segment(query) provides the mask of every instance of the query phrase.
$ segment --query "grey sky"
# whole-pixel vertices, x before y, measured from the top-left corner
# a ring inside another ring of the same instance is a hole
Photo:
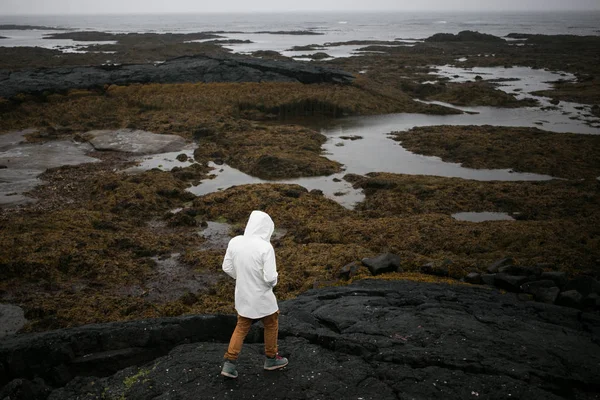
[[[21,14],[81,14],[116,13],[195,12],[266,12],[325,10],[348,11],[379,11],[383,10],[414,11],[426,10],[435,11],[499,11],[532,10],[546,11],[555,10],[565,11],[572,10],[600,10],[600,0],[442,0],[297,0],[291,1],[277,0],[114,0],[0,0],[0,15]]]

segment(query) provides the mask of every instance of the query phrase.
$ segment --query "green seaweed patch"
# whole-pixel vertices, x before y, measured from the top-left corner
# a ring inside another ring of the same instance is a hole
[[[600,79],[594,77],[594,76],[587,75],[585,76],[581,76],[577,82],[567,82],[561,81],[552,83],[554,87],[552,90],[538,91],[532,94],[539,96],[551,97],[555,102],[562,101],[573,102],[594,105],[597,107],[600,97]],[[596,111],[594,114],[596,117],[600,117],[600,112]]]
[[[405,132],[394,132],[394,139],[401,142],[403,147],[415,153],[439,157],[444,161],[461,163],[464,167],[480,169],[511,169],[516,171],[536,173],[571,179],[594,179],[600,175],[600,136],[563,133],[554,133],[532,128],[481,126],[444,126],[417,127]]]
[[[206,160],[218,158],[235,168],[254,176],[265,179],[287,178],[309,176],[329,175],[341,171],[341,164],[321,156],[321,146],[326,140],[325,136],[313,130],[298,126],[260,126],[250,130],[228,132],[220,135],[216,140],[212,138],[202,140],[194,155],[196,160]]]
[[[449,83],[445,85],[438,85],[437,88],[444,88],[440,92],[427,97],[428,100],[433,100],[440,101],[460,106],[489,106],[509,108],[526,107],[530,107],[540,105],[537,100],[528,98],[519,100],[513,95],[495,88],[492,84],[485,82],[468,82],[464,83]]]

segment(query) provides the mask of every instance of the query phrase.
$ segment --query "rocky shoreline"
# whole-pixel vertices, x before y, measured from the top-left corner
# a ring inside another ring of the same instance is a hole
[[[1,49],[0,129],[7,144],[1,146],[0,177],[15,169],[14,131],[35,128],[19,136],[22,145],[40,150],[65,142],[81,147],[96,162],[70,166],[48,165],[31,172],[32,186],[8,192],[37,200],[0,213],[0,298],[21,321],[0,344],[0,399],[154,398],[174,393],[180,397],[249,398],[259,390],[273,398],[470,398],[595,399],[600,388],[596,371],[599,360],[599,207],[595,138],[542,133],[535,129],[437,126],[395,135],[420,154],[431,154],[480,168],[496,167],[548,172],[570,179],[541,182],[496,182],[375,172],[332,177],[363,191],[366,198],[351,211],[319,192],[293,184],[271,183],[239,186],[197,197],[186,190],[210,178],[211,169],[226,164],[252,175],[267,179],[339,175],[343,166],[322,154],[326,136],[293,119],[393,113],[448,114],[463,111],[415,100],[434,100],[473,106],[522,107],[534,104],[498,90],[501,81],[450,82],[439,76],[432,85],[433,65],[458,64],[468,67],[525,65],[552,69],[567,68],[578,81],[557,83],[543,95],[580,100],[591,106],[597,97],[597,38],[523,36],[521,48],[486,34],[437,35],[412,47],[367,42],[373,52],[361,57],[306,63],[226,55],[216,44],[184,43],[174,35],[166,44],[149,34],[143,48],[132,42],[93,47],[100,51],[115,48],[124,65],[104,65],[105,54],[65,55],[46,49]],[[251,209],[268,211],[284,233],[273,240],[280,268],[281,350],[292,362],[281,374],[261,375],[261,326],[254,326],[240,366],[241,379],[235,384],[218,376],[223,349],[233,326],[233,283],[219,271],[227,238],[240,232]],[[172,170],[157,169],[127,174],[139,149],[136,144],[116,150],[113,143],[142,132],[174,136],[177,147],[154,149],[179,152],[185,142],[198,148],[177,158],[196,161]],[[471,211],[506,212],[515,220],[475,223],[453,220],[452,213]],[[204,233],[211,224],[223,224],[224,241],[211,248]],[[448,146],[448,135],[455,135],[464,147]],[[48,61],[59,68],[22,68]],[[91,137],[100,130],[112,132],[104,141]],[[558,169],[547,160],[561,160]]]
[[[302,399],[308,395],[325,399],[356,397],[367,399],[409,398],[450,399],[468,398],[595,399],[600,386],[596,368],[600,360],[600,318],[595,315],[563,307],[519,300],[515,295],[472,286],[364,280],[348,286],[307,291],[296,299],[281,303],[280,334],[280,352],[290,358],[290,366],[272,375],[260,372],[262,331],[260,325],[254,325],[240,360],[240,378],[233,383],[218,375],[223,352],[235,322],[234,316],[222,315],[194,316],[89,326],[34,335],[20,335],[0,343],[0,356],[4,389],[0,393],[13,399],[67,399],[120,398],[143,399],[165,395],[188,398],[201,396],[205,398],[248,398],[258,390],[276,399]]]
[[[85,89],[101,87],[105,85],[127,85],[137,83],[148,83],[227,82],[298,82],[306,84],[317,83],[350,83],[354,79],[351,74],[341,71],[315,65],[292,61],[280,61],[233,57],[220,58],[204,56],[195,56],[172,59],[160,64],[112,65],[92,67],[81,67],[10,71],[0,71],[0,97],[10,98],[20,93],[38,93],[46,91],[61,92],[73,89]]]

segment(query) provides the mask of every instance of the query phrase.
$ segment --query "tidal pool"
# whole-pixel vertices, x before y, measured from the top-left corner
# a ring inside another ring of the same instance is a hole
[[[531,94],[536,91],[550,89],[552,81],[574,79],[573,75],[523,67],[505,68],[479,68],[467,69],[448,66],[442,66],[435,74],[459,82],[473,79],[478,75],[490,80],[499,80],[499,88],[508,92],[518,91],[518,98],[531,97],[538,100],[542,106],[517,108],[475,107],[459,107],[440,102],[427,102],[463,110],[465,114],[447,115],[430,115],[405,113],[371,116],[352,117],[326,121],[289,121],[304,124],[320,130],[329,139],[323,146],[325,156],[344,165],[344,172],[325,177],[302,178],[276,181],[266,181],[243,173],[227,165],[218,166],[211,164],[214,169],[214,179],[203,181],[200,185],[189,189],[193,194],[202,195],[237,185],[272,182],[300,184],[310,190],[317,189],[349,209],[364,199],[364,195],[342,179],[345,174],[350,173],[362,175],[372,172],[385,172],[403,174],[451,177],[484,181],[540,181],[554,179],[552,176],[525,172],[515,172],[509,169],[476,169],[466,168],[457,163],[444,162],[440,158],[412,153],[390,138],[390,132],[408,130],[414,127],[438,125],[486,125],[520,127],[536,127],[548,131],[587,134],[600,134],[600,127],[591,123],[586,112],[588,106],[565,102],[550,106],[549,99]],[[347,138],[361,136],[361,140],[351,140]]]
[[[173,168],[178,167],[184,168],[190,166],[194,161],[193,156],[194,150],[198,147],[194,144],[190,144],[180,151],[155,154],[144,156],[138,159],[138,165],[125,170],[130,173],[140,172],[156,168],[165,171],[171,171]],[[183,161],[178,160],[177,157],[184,154],[187,158]]]

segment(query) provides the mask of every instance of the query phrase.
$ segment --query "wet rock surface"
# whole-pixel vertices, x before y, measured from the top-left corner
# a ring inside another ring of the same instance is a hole
[[[277,61],[236,57],[215,58],[206,56],[195,56],[193,57],[181,57],[169,60],[161,64],[138,64],[89,67],[55,68],[15,71],[10,73],[0,72],[3,76],[0,96],[9,98],[19,93],[32,93],[44,91],[62,91],[70,89],[98,87],[109,84],[123,85],[137,83],[173,83],[196,82],[261,82],[265,81],[282,82],[323,83],[327,82],[340,83],[349,83],[354,78],[351,74],[338,70],[292,61]]]
[[[117,130],[99,130],[87,132],[86,137],[90,137],[89,142],[96,150],[103,151],[113,151],[126,152],[134,154],[152,154],[178,151],[185,147],[186,143],[185,139],[177,135],[155,134],[151,132],[129,129],[121,129]]]
[[[600,383],[596,368],[600,360],[600,317],[568,308],[533,302],[521,302],[514,294],[473,286],[366,280],[344,287],[311,290],[295,299],[280,304],[280,353],[290,358],[290,365],[282,370],[268,373],[262,370],[261,324],[254,325],[238,363],[239,379],[234,381],[219,376],[223,353],[235,322],[234,316],[196,316],[91,326],[36,335],[16,336],[0,345],[0,359],[11,381],[2,394],[26,380],[33,386],[35,374],[56,385],[51,376],[76,377],[65,386],[51,392],[50,399],[147,398],[252,398],[252,394],[275,399],[336,398],[390,399],[403,398],[431,399],[496,398],[558,399],[563,398],[595,399]],[[44,363],[34,362],[43,357]]]
[[[25,135],[33,132],[29,130],[9,133],[0,136],[0,165],[4,166],[0,170],[0,207],[29,203],[35,200],[22,194],[42,183],[37,177],[48,169],[66,165],[74,165],[99,161],[85,154],[93,148],[88,144],[76,143],[72,141],[52,141],[41,144],[35,143],[26,143]]]
[[[11,335],[19,331],[25,324],[27,322],[25,318],[23,309],[17,306],[12,305],[8,304],[0,304],[0,338],[5,337],[3,336]]]
[[[94,150],[101,151],[109,151],[129,153],[133,155],[151,154],[182,150],[186,145],[185,139],[176,135],[163,135],[139,130],[125,129],[117,130],[97,130],[88,132],[83,136],[90,142],[80,143],[70,140],[55,140],[42,143],[27,143],[26,135],[35,133],[35,129],[7,133],[0,136],[0,207],[8,207],[35,202],[33,198],[26,196],[25,193],[30,191],[43,182],[38,177],[48,169],[69,165],[75,165],[100,161],[96,158],[86,155]]]

